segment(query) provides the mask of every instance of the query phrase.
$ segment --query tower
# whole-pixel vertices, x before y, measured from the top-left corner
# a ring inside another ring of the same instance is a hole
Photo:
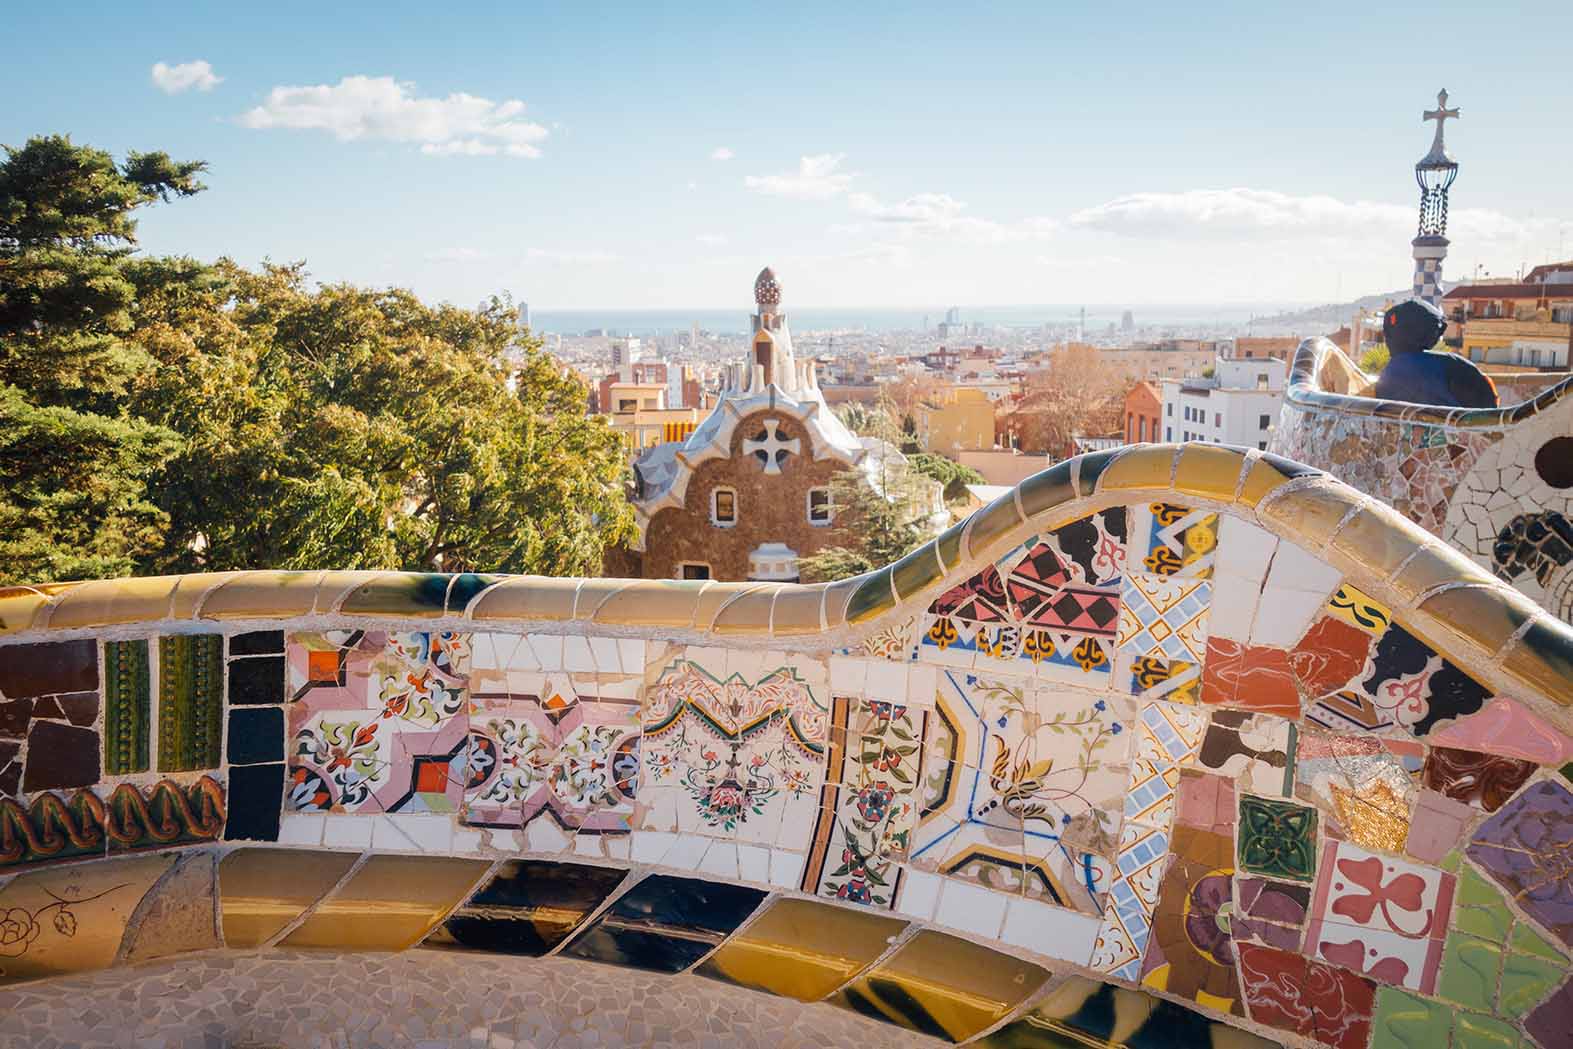
[[[1420,206],[1417,236],[1412,242],[1414,265],[1413,297],[1440,307],[1442,266],[1449,244],[1446,234],[1449,189],[1457,175],[1458,163],[1447,151],[1444,142],[1445,120],[1459,117],[1460,109],[1447,107],[1448,93],[1444,88],[1437,96],[1437,108],[1423,112],[1423,120],[1437,122],[1431,150],[1415,165],[1415,176],[1420,189]]]

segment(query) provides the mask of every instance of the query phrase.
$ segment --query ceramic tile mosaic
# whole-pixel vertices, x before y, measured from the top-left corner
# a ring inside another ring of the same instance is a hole
[[[564,950],[568,956],[662,972],[681,972],[709,954],[756,909],[765,893],[739,886],[659,875],[646,878],[617,898],[610,908],[570,941]]]
[[[163,636],[159,639],[158,768],[165,772],[216,768],[220,762],[220,747],[223,736],[222,690],[223,686],[223,636],[216,634]]]
[[[1181,1046],[1213,1049],[1276,1049],[1276,1043],[1193,1012],[1173,1002],[1113,985],[1072,976],[1059,983],[1019,1017],[972,1043],[990,1049],[1062,1049],[1069,1046]]]
[[[888,951],[907,926],[898,920],[843,910],[801,900],[778,899],[744,930],[731,938],[696,970],[700,975],[805,1001],[819,1001],[839,988]]]
[[[1573,945],[1573,796],[1562,784],[1543,780],[1530,786],[1477,828],[1466,854],[1509,892],[1529,916],[1566,944]]]
[[[1366,851],[1348,843],[1328,842],[1323,851],[1306,942],[1307,953],[1365,975],[1377,982],[1430,993],[1434,990],[1454,891],[1455,876],[1442,871]]]
[[[627,877],[623,869],[517,860],[504,863],[485,884],[423,941],[423,946],[507,954],[542,955],[564,941]]]

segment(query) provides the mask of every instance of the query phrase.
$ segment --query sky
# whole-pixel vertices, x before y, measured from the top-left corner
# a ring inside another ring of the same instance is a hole
[[[787,308],[1075,303],[1315,303],[1408,287],[1417,198],[1412,165],[1428,150],[1433,126],[1420,118],[1444,86],[1463,115],[1447,124],[1447,144],[1462,166],[1453,189],[1447,276],[1502,275],[1573,253],[1572,79],[1567,75],[1573,4],[1470,5],[1058,4],[666,4],[264,3],[117,3],[11,4],[3,17],[12,46],[0,68],[0,144],[54,132],[114,153],[159,150],[209,164],[204,194],[142,211],[140,241],[147,252],[305,263],[316,280],[408,286],[427,299],[470,304],[504,290],[537,309],[751,308],[753,275],[768,262],[780,274]]]

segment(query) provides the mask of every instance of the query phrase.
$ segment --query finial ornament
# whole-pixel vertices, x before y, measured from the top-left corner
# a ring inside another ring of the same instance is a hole
[[[1445,88],[1438,92],[1436,109],[1423,111],[1423,121],[1436,121],[1435,135],[1429,153],[1421,160],[1421,165],[1445,164],[1454,162],[1452,157],[1447,153],[1444,142],[1445,120],[1460,118],[1460,109],[1447,107],[1448,93]]]

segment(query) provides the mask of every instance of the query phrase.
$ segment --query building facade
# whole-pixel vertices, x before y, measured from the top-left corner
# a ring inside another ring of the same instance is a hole
[[[1159,441],[1161,431],[1162,398],[1158,388],[1148,381],[1142,381],[1135,384],[1125,397],[1123,416],[1124,441],[1128,444]]]
[[[917,405],[914,415],[919,442],[925,450],[953,456],[960,452],[993,449],[995,442],[995,400],[989,389],[970,385],[942,387],[932,401]]]
[[[1550,369],[1568,369],[1573,341],[1573,260],[1534,268],[1522,281],[1488,281],[1457,285],[1443,297],[1443,308],[1450,322],[1448,342],[1459,354],[1479,363]]]
[[[1212,376],[1163,381],[1163,441],[1197,441],[1267,449],[1282,403],[1287,362],[1271,358],[1242,360],[1217,358]]]

